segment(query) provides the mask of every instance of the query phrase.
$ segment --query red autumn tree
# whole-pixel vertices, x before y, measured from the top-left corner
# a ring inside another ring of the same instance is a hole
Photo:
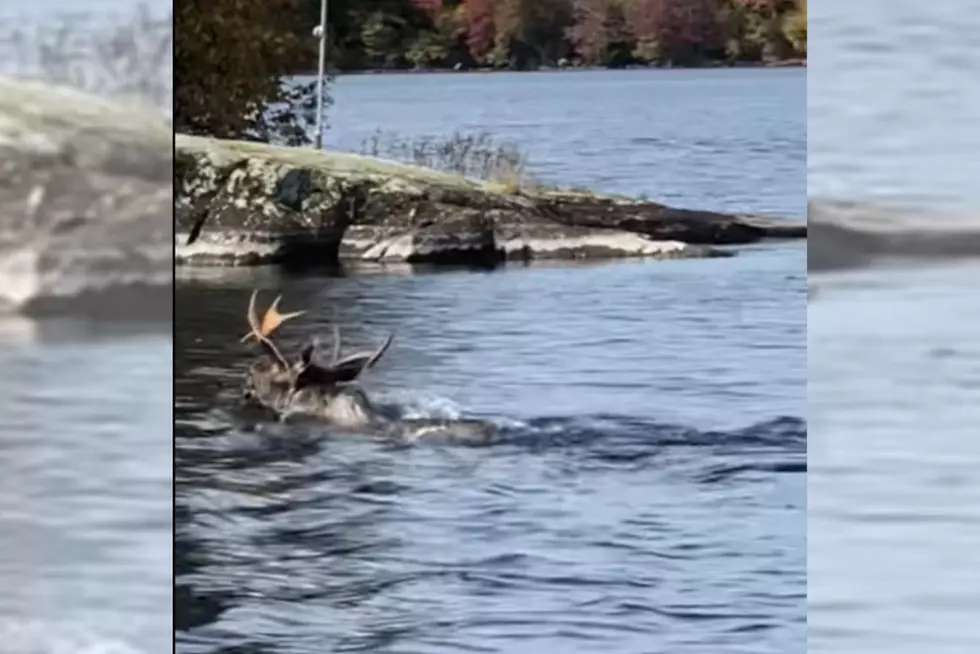
[[[494,0],[464,0],[465,18],[466,43],[470,53],[476,60],[482,60],[493,48],[495,36],[494,11]]]
[[[679,62],[686,62],[703,57],[707,51],[719,45],[719,33],[713,0],[633,0],[626,5],[628,23],[638,41],[650,44],[656,51],[656,58]]]
[[[495,55],[510,62],[516,65],[537,65],[547,62],[554,62],[569,53],[565,42],[565,32],[572,22],[572,9],[571,0],[495,0],[493,17],[495,32]]]
[[[607,36],[605,30],[605,24],[608,11],[609,0],[573,0],[573,24],[567,31],[567,37],[577,52],[586,62],[593,63],[600,60],[607,44]]]
[[[578,54],[586,63],[593,64],[606,61],[609,57],[610,46],[630,40],[630,30],[627,25],[623,10],[624,1],[618,0],[573,0],[572,9],[572,24],[564,33]]]

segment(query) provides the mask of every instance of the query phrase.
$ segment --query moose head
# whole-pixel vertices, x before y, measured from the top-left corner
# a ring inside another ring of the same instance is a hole
[[[260,321],[256,308],[258,291],[254,290],[251,296],[247,313],[249,332],[242,337],[242,342],[255,340],[265,353],[250,365],[246,378],[245,396],[281,413],[288,410],[293,399],[302,391],[312,391],[322,404],[335,398],[340,387],[353,384],[369,369],[374,367],[392,343],[393,335],[389,335],[377,349],[371,352],[357,352],[342,358],[340,329],[335,326],[333,332],[333,347],[329,363],[316,362],[317,341],[312,340],[303,347],[297,356],[291,359],[286,357],[272,339],[272,334],[286,321],[305,314],[305,310],[286,313],[279,313],[280,296],[267,308]]]

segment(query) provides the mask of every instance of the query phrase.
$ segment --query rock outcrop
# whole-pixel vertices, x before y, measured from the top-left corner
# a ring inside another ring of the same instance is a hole
[[[43,82],[0,77],[0,307],[0,311],[32,315],[62,313],[171,321],[173,279],[170,219],[172,208],[172,127],[157,111],[119,104],[70,89],[49,86]]]
[[[629,257],[682,258],[730,255],[716,246],[747,244],[770,238],[806,238],[806,223],[678,209],[654,203],[560,191],[527,191],[417,167],[350,154],[178,135],[175,148],[175,256],[178,264],[334,263],[346,258],[380,262],[489,265],[508,260]]]
[[[975,227],[967,223],[922,216],[916,213],[858,203],[828,202],[809,204],[808,213],[814,231],[808,243],[808,271],[816,273],[867,267],[884,260],[937,261],[980,256],[980,225]]]

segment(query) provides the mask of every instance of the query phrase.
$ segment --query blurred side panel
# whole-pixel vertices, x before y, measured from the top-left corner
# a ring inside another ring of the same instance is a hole
[[[172,201],[172,4],[155,0],[146,6],[119,0],[37,0],[27,3],[0,2],[0,641],[2,652],[105,652],[161,654],[172,651]]]
[[[980,566],[976,566],[980,540],[980,443],[975,435],[980,416],[980,301],[980,187],[978,179],[980,80],[980,15],[966,3],[924,3],[912,0],[822,1],[812,5],[808,97],[809,284],[808,337],[808,615],[810,652],[971,652],[980,650]]]

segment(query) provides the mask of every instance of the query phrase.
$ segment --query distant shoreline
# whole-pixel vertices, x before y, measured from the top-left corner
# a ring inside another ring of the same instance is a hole
[[[486,74],[509,73],[582,72],[636,70],[662,71],[681,70],[757,69],[807,68],[807,59],[790,59],[768,62],[710,62],[700,65],[667,66],[657,65],[632,65],[620,67],[594,66],[542,66],[531,69],[476,67],[455,69],[442,67],[438,68],[408,68],[329,70],[328,73],[336,77],[347,76],[415,74],[444,74],[477,73]],[[291,76],[316,76],[317,70],[313,70],[294,73]]]

